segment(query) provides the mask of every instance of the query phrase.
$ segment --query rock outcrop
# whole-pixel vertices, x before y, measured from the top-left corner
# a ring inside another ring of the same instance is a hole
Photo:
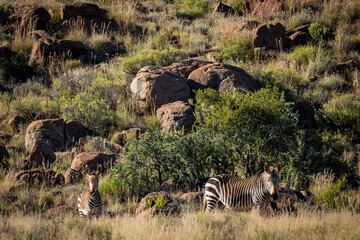
[[[284,26],[280,23],[275,23],[277,24],[265,24],[259,27],[256,31],[255,36],[253,40],[253,44],[254,48],[258,48],[266,50],[282,50],[287,48],[288,46],[288,38],[286,35],[286,30]]]

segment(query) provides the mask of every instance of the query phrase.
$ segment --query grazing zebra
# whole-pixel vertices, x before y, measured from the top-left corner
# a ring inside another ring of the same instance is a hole
[[[279,179],[278,172],[280,172],[282,167],[280,162],[277,166],[277,172],[265,162],[264,168],[264,172],[260,175],[253,176],[247,179],[243,179],[229,175],[220,175],[210,178],[205,185],[204,204],[204,211],[210,211],[215,208],[219,201],[228,209],[237,210],[249,210],[255,207],[259,213],[263,211],[272,198],[274,201],[278,197],[279,183]]]
[[[100,194],[98,190],[99,179],[99,175],[102,171],[102,167],[100,163],[97,168],[97,170],[95,173],[94,171],[90,173],[88,166],[86,164],[86,171],[89,175],[89,182],[90,190],[86,190],[81,193],[78,198],[78,210],[82,219],[84,215],[91,219],[93,214],[94,215],[95,215],[97,219],[102,213],[102,202]]]

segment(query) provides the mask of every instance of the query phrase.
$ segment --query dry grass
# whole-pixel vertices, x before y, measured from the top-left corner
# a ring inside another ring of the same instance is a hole
[[[109,239],[180,239],[305,239],[358,239],[360,235],[360,228],[358,228],[360,216],[349,212],[316,213],[303,210],[296,217],[284,215],[276,217],[264,218],[251,213],[218,212],[210,213],[186,213],[178,217],[151,217],[142,219],[129,215],[117,216],[113,218],[103,217],[92,222],[68,215],[51,219],[46,218],[39,215],[29,216],[14,215],[0,217],[0,239],[68,239],[72,238]]]

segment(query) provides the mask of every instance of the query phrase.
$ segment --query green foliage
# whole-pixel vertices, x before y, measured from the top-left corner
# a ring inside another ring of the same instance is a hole
[[[310,59],[314,58],[315,57],[317,52],[318,52],[318,47],[310,45],[306,45],[308,46],[298,46],[292,51],[291,56],[297,66],[305,65],[309,64]],[[322,51],[321,49],[320,51]]]
[[[90,129],[99,134],[104,134],[108,132],[112,126],[116,126],[117,118],[116,112],[112,110],[105,100],[101,97],[99,93],[95,93],[88,90],[86,90],[78,94],[77,94],[75,98],[71,100],[71,102],[66,105],[64,111],[64,115],[63,115],[65,119],[70,119],[79,121],[84,126]]]
[[[342,76],[338,75],[330,75],[323,78],[323,79],[317,82],[317,86],[318,86],[324,89],[329,90],[333,90],[340,89],[342,85],[345,81],[345,80]]]
[[[360,99],[352,94],[344,94],[337,98],[335,98],[323,105],[322,115],[328,123],[334,124],[336,126],[342,129],[347,129],[355,131],[359,131],[360,107]]]
[[[318,23],[312,23],[309,27],[308,29],[310,34],[313,39],[319,41],[324,39],[330,35],[330,29],[325,26],[322,25]]]
[[[38,97],[32,94],[29,94],[29,95],[23,98],[16,99],[16,100],[12,102],[12,108],[15,113],[20,116],[30,121],[35,120],[35,119],[41,112],[41,106],[40,106]]]
[[[354,22],[359,19],[360,19],[360,1],[358,0],[354,0],[354,1],[346,3],[345,4],[346,14],[347,12],[346,16],[349,22],[353,23]]]
[[[251,42],[249,42],[245,40],[237,38],[233,38],[228,41],[222,46],[220,48],[220,53],[219,58],[223,60],[228,60],[241,61],[245,62],[250,61],[254,59],[254,53],[253,48]]]
[[[162,197],[158,197],[158,198],[154,200],[155,199],[148,199],[146,203],[146,207],[149,208],[155,207],[153,208],[157,209],[164,209],[166,205],[169,201],[170,200],[167,200]]]
[[[233,0],[235,1],[231,1],[230,5],[239,15],[243,13],[244,9],[244,4],[245,6],[244,0]]]
[[[284,169],[285,174],[290,174],[290,171],[295,171],[296,166],[292,162],[292,154],[291,149],[297,147],[297,115],[292,112],[292,104],[285,101],[284,96],[277,88],[265,88],[253,93],[251,92],[244,93],[236,92],[232,92],[228,94],[219,94],[215,91],[209,89],[197,91],[196,94],[195,115],[199,126],[210,131],[215,131],[217,135],[226,135],[232,149],[239,154],[240,163],[238,166],[243,174],[250,176],[261,170],[265,161],[272,163],[281,162],[288,167]]]
[[[176,4],[179,6],[180,12],[179,16],[190,19],[194,19],[204,17],[208,9],[208,2],[203,0],[185,0],[183,1],[177,0]]]
[[[165,66],[170,64],[178,60],[182,57],[189,55],[185,50],[170,48],[169,49],[159,50],[150,49],[144,50],[137,54],[131,57],[120,58],[121,62],[121,66],[126,73],[135,75],[142,67],[151,65],[159,67]]]
[[[127,186],[123,186],[121,181],[119,179],[112,177],[108,175],[100,184],[99,187],[99,191],[102,196],[107,195],[105,196],[109,196],[114,199],[118,199],[122,201],[124,201],[126,200],[125,195],[125,187]]]

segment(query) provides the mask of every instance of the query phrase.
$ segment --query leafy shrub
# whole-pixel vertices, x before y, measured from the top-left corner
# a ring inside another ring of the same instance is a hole
[[[309,27],[308,29],[311,36],[314,40],[322,40],[326,38],[330,35],[330,29],[325,26],[322,25],[318,23],[312,23]]]
[[[116,112],[110,109],[110,106],[99,95],[86,90],[81,92],[65,106],[63,118],[67,119],[71,119],[79,121],[82,125],[99,134],[104,134],[108,132],[114,126],[116,126],[117,118]]]
[[[16,100],[12,102],[12,109],[16,115],[18,115],[30,121],[36,120],[34,119],[41,114],[42,110],[42,109],[39,103],[39,99],[38,97],[33,95],[34,94],[30,94],[25,97],[17,99]]]
[[[207,1],[199,0],[188,0],[182,1],[178,0],[177,3],[179,5],[180,11],[180,16],[190,19],[194,19],[203,17],[206,13],[208,8],[208,3]]]
[[[122,67],[126,73],[135,75],[141,67],[152,65],[160,67],[171,64],[173,62],[179,60],[179,58],[187,56],[188,54],[186,51],[178,49],[170,48],[169,49],[159,50],[153,50],[153,49],[141,51],[141,52],[131,57],[121,58],[121,63]]]
[[[249,42],[245,40],[237,38],[232,38],[222,46],[220,48],[220,53],[219,58],[223,60],[227,60],[242,61],[244,62],[249,61],[254,59],[254,53],[253,48],[251,42]]]
[[[243,13],[244,9],[244,0],[235,0],[231,2],[230,5],[236,12],[236,13],[241,14]]]
[[[338,75],[334,74],[336,75],[330,75],[325,77],[317,83],[317,87],[318,86],[324,89],[329,90],[339,89],[345,81],[345,80],[342,76]]]
[[[326,121],[338,127],[343,129],[347,129],[355,131],[359,131],[360,107],[360,99],[352,94],[344,94],[337,98],[331,100],[323,105],[322,115]]]
[[[345,7],[347,15],[348,21],[352,23],[359,19],[360,19],[360,1],[358,0],[354,0],[356,1],[346,3]]]
[[[154,200],[155,199],[148,199],[146,203],[146,207],[148,208],[152,208],[153,207],[157,209],[164,209],[166,205],[169,201],[170,200],[167,200],[162,197],[158,197],[158,198]]]
[[[292,51],[291,56],[297,66],[306,65],[309,63],[310,59],[314,58],[315,57],[318,50],[318,47],[310,45],[306,45],[308,46],[298,46]],[[320,51],[322,51],[321,49]]]

